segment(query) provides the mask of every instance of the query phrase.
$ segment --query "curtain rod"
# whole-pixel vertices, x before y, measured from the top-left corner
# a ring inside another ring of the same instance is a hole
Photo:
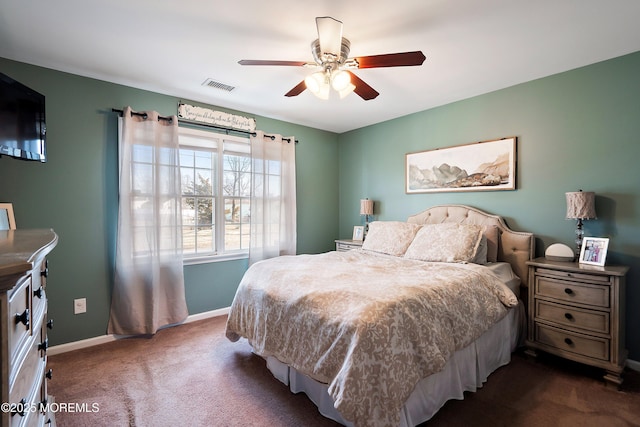
[[[253,136],[257,135],[255,132],[219,126],[211,124],[191,121],[187,120],[179,119],[178,123],[217,129],[225,131],[228,135],[229,132],[236,132]],[[142,117],[145,119],[147,118],[147,114],[143,112],[138,112],[132,111],[131,114]],[[124,111],[121,109],[112,108],[112,112],[118,113],[121,117]],[[157,120],[164,120],[171,121],[172,117],[161,116],[159,115]],[[264,136],[270,138],[274,140],[276,136],[264,134]],[[282,138],[284,141],[291,142],[290,138]],[[296,144],[299,142],[296,138],[295,142]]]

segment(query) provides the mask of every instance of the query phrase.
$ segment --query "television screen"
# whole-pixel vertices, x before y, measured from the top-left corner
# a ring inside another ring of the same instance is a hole
[[[44,96],[5,75],[0,72],[0,156],[6,155],[25,160],[31,160],[43,162],[47,161],[46,149],[45,98]]]

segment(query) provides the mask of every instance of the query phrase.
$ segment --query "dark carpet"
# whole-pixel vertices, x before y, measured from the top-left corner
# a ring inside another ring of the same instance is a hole
[[[126,339],[49,357],[49,365],[53,370],[53,377],[49,382],[49,392],[61,408],[55,415],[59,426],[292,426],[338,426],[335,422],[323,418],[304,394],[294,395],[267,370],[263,359],[253,354],[245,340],[233,344],[224,337],[225,315],[162,330],[152,337]],[[464,401],[450,401],[423,427],[455,426],[640,426],[640,372],[625,371],[625,383],[620,391],[605,387],[599,370],[548,356],[533,360],[515,352],[512,362],[493,373],[483,388],[474,393],[466,393]]]

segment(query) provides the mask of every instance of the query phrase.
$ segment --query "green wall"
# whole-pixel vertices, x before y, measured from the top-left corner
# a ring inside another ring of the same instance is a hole
[[[626,343],[632,360],[640,361],[640,170],[640,52],[512,87],[339,135],[340,211],[340,237],[350,237],[353,225],[360,224],[359,199],[366,197],[375,200],[375,220],[401,220],[432,205],[452,203],[467,204],[505,217],[512,229],[535,232],[538,255],[542,256],[547,246],[558,241],[573,246],[575,222],[564,219],[566,208],[564,192],[582,190],[595,192],[598,219],[585,222],[585,235],[611,238],[607,263],[631,265],[627,283]],[[505,137],[517,136],[517,191],[414,194],[404,193],[404,162],[406,153]]]
[[[8,75],[46,96],[48,152],[48,163],[25,162],[6,157],[0,158],[0,201],[13,202],[18,228],[52,228],[59,234],[59,244],[49,257],[50,272],[48,292],[50,317],[55,319],[55,327],[49,336],[53,345],[104,335],[106,331],[110,301],[117,218],[117,115],[110,110],[130,105],[135,110],[155,110],[164,115],[176,114],[178,98],[41,68],[0,58],[0,72]],[[301,142],[296,146],[297,173],[298,253],[316,253],[331,250],[338,233],[338,210],[337,135],[332,133],[218,107],[211,107],[218,110],[255,117],[258,129],[287,136],[293,135]],[[239,282],[248,265],[246,260],[185,266],[186,297],[190,315],[230,306]],[[73,315],[73,299],[87,297],[87,314]]]
[[[640,169],[636,164],[640,154],[640,52],[338,135],[257,116],[258,129],[297,137],[298,197],[298,253],[316,253],[332,249],[334,237],[351,237],[352,226],[363,222],[358,214],[360,198],[368,197],[376,201],[376,219],[403,219],[430,206],[446,203],[468,204],[505,217],[511,228],[535,232],[539,256],[550,243],[560,242],[572,245],[574,222],[565,220],[564,192],[581,189],[596,192],[597,220],[585,222],[586,235],[610,237],[608,263],[631,265],[627,288],[627,347],[633,360],[640,360]],[[51,334],[52,345],[105,334],[108,316],[117,214],[117,182],[116,119],[110,108],[130,105],[137,110],[155,109],[162,114],[175,114],[178,98],[57,72],[0,58],[0,71],[47,95],[47,112],[49,163],[39,164],[0,158],[0,201],[13,201],[19,228],[52,227],[60,234],[60,243],[50,258],[50,313],[57,323]],[[406,153],[505,137],[517,135],[517,191],[506,191],[408,195],[404,193],[404,157]],[[244,260],[184,267],[190,315],[228,306],[247,264]],[[87,297],[88,311],[85,315],[72,315],[74,298]]]

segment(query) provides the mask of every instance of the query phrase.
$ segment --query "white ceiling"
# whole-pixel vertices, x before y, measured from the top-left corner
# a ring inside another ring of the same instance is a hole
[[[0,57],[210,104],[340,133],[640,50],[640,0],[318,0],[311,2],[296,0],[108,0],[94,3],[83,0],[0,0]],[[291,99],[283,96],[312,71],[302,67],[239,66],[238,59],[269,59],[312,61],[310,44],[317,36],[315,22],[316,16],[331,16],[344,22],[343,35],[351,41],[351,57],[418,50],[422,50],[427,59],[422,66],[355,70],[356,74],[381,93],[375,100],[365,101],[353,93],[345,99],[318,100],[308,90]],[[207,77],[237,87],[229,93],[201,85]]]

